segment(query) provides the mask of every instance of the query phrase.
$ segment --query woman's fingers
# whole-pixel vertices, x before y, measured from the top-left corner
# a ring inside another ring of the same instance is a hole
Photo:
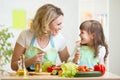
[[[43,54],[44,52],[45,51],[42,51],[38,52],[38,54]]]
[[[43,57],[44,55],[44,53],[38,53],[38,55],[37,53],[38,57]]]

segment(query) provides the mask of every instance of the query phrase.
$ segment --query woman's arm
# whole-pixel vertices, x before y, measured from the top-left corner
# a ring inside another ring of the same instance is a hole
[[[12,57],[11,64],[11,68],[14,70],[18,70],[18,61],[21,55],[26,53],[25,52],[26,49],[23,47],[18,43],[16,43],[14,49],[14,51]],[[28,67],[32,64],[34,63],[37,58],[37,56],[34,56],[34,57],[27,60],[25,62],[26,67]]]
[[[25,48],[24,48],[20,45],[17,43],[16,42],[14,49],[14,51],[12,57],[11,63],[11,67],[13,70],[17,70],[18,68],[18,63],[17,63],[21,55],[25,52]]]
[[[61,62],[65,61],[66,63],[70,55],[69,54],[67,47],[66,47],[61,51],[59,52],[59,56],[61,60]]]

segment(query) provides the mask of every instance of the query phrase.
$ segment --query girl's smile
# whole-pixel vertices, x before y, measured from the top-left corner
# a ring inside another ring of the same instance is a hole
[[[88,32],[84,30],[80,30],[80,35],[79,35],[81,38],[81,44],[85,44],[90,45],[91,44],[93,39],[93,35],[88,33]]]

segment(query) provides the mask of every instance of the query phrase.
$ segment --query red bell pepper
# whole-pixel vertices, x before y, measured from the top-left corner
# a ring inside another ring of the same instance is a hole
[[[105,66],[103,64],[99,64],[99,63],[95,65],[94,66],[94,71],[100,71],[102,74],[103,76],[105,74],[106,70]]]
[[[47,72],[52,72],[54,70],[59,70],[60,68],[61,67],[54,66],[50,66],[47,68]]]

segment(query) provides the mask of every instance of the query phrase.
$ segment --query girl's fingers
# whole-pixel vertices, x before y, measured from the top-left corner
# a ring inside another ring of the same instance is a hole
[[[80,57],[80,54],[78,53],[75,54],[76,57]]]
[[[80,53],[78,52],[74,55],[80,55]]]
[[[75,43],[80,44],[81,42],[81,40],[77,40],[76,42],[75,40]]]

